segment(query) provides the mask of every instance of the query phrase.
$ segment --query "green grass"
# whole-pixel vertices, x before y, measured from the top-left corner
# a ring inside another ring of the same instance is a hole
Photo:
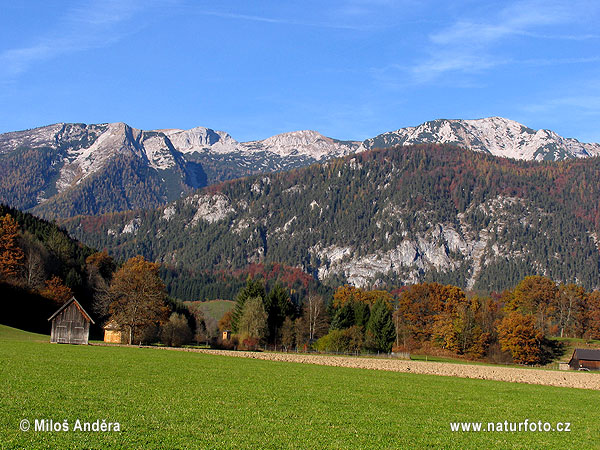
[[[30,334],[0,327],[0,448],[17,449],[92,448],[97,449],[148,448],[280,449],[362,448],[511,449],[552,449],[597,448],[600,425],[600,392],[488,381],[255,360],[153,349],[61,345],[38,342]],[[448,425],[453,421],[524,421],[572,422],[571,433],[452,433]],[[120,433],[18,431],[21,419],[50,419],[74,423],[76,419],[118,421],[123,429]]]
[[[10,327],[5,325],[0,325],[0,342],[5,341],[22,341],[45,342],[49,342],[51,336],[46,335],[28,332]]]

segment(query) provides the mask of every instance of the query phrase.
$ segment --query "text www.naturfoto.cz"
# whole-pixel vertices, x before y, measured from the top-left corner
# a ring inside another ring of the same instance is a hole
[[[452,432],[571,432],[571,422],[557,422],[555,426],[548,422],[536,421],[530,421],[527,419],[522,422],[510,422],[506,421],[500,422],[490,422],[486,423],[478,422],[450,422],[450,428]]]

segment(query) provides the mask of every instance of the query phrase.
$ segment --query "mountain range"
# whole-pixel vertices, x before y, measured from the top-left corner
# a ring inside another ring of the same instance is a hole
[[[549,130],[533,130],[508,119],[495,117],[475,120],[452,120],[440,119],[382,134],[362,142],[328,138],[315,131],[297,131],[280,134],[260,141],[239,142],[225,132],[199,127],[188,130],[168,129],[146,131],[133,128],[123,123],[90,125],[62,123],[29,130],[0,134],[0,198],[2,202],[47,218],[69,217],[81,214],[98,214],[142,208],[152,208],[180,198],[200,188],[224,181],[251,175],[284,171],[326,161],[371,149],[427,143],[444,143],[502,157],[526,160],[562,160],[600,155],[600,144],[581,143],[574,139],[564,138]]]

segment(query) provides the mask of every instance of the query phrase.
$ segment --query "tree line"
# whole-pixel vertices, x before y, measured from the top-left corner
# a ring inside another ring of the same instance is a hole
[[[308,295],[301,306],[295,307],[284,289],[276,287],[267,292],[262,281],[249,278],[245,287],[238,293],[234,310],[219,322],[220,330],[231,329],[235,337],[227,345],[253,350],[263,345],[278,345],[285,350],[313,350],[331,352],[421,352],[530,365],[547,363],[555,357],[560,345],[554,338],[571,338],[600,339],[600,291],[587,291],[576,284],[559,284],[544,276],[527,276],[512,289],[486,296],[464,291],[460,287],[432,282],[419,283],[390,291],[382,290],[368,290],[346,285],[339,287],[328,301],[318,295]]]

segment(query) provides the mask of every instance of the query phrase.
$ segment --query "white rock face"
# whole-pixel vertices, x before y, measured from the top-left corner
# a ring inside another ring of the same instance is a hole
[[[196,225],[201,220],[212,223],[225,219],[230,214],[235,212],[228,197],[222,194],[208,195],[202,195],[196,194],[186,199],[186,203],[192,205],[197,208],[196,212],[190,223],[186,226],[190,227]]]
[[[137,234],[137,232],[141,224],[141,218],[134,218],[125,225],[121,233],[124,234]]]
[[[490,246],[492,228],[500,229],[510,222],[521,222],[525,226],[529,226],[526,219],[530,216],[531,212],[523,200],[518,198],[499,196],[475,207],[493,219],[488,227],[478,231],[472,230],[464,219],[465,214],[458,214],[458,225],[448,223],[433,225],[426,231],[411,238],[405,237],[397,247],[384,252],[358,256],[355,248],[348,246],[311,247],[310,252],[322,261],[318,269],[318,278],[323,279],[336,274],[343,274],[350,283],[358,287],[370,287],[379,274],[395,273],[406,283],[417,283],[421,274],[433,269],[443,272],[457,269],[464,260],[470,268],[470,275],[467,281],[467,288],[473,288],[483,266],[500,256],[515,255],[515,251],[500,248],[496,245]],[[397,222],[397,206],[389,205],[384,208],[382,220]],[[405,236],[405,232],[400,233]]]
[[[176,209],[175,205],[171,204],[172,205],[167,206],[163,211],[162,219],[168,221],[176,214]]]
[[[212,152],[221,154],[241,151],[240,144],[227,133],[220,131],[216,131],[203,127],[197,127],[189,130],[163,130],[163,133],[168,137],[175,148],[182,153],[205,152]]]

